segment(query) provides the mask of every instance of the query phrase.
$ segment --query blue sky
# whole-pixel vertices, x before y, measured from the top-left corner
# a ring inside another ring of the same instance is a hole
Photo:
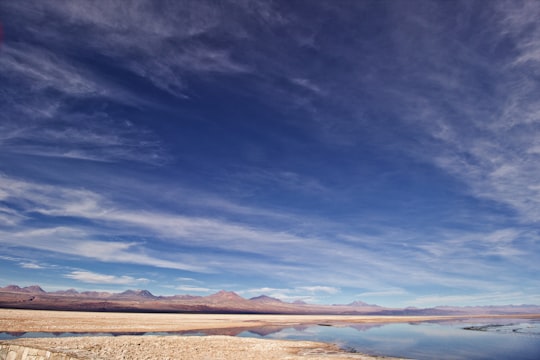
[[[116,291],[141,287],[162,295],[182,293],[206,295],[225,288],[248,298],[263,293],[289,301],[300,299],[315,303],[346,303],[357,300],[389,306],[470,305],[540,303],[540,24],[539,1],[172,1],[17,1],[0,2],[0,22],[4,32],[0,55],[0,284],[40,284],[47,290],[71,288]]]

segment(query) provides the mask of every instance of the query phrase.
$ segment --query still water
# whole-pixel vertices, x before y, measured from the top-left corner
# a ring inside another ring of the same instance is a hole
[[[229,330],[205,332],[160,333],[14,333],[0,333],[0,340],[26,337],[89,336],[154,335],[215,335],[219,334],[261,338],[319,341],[334,343],[347,350],[377,355],[396,356],[422,360],[427,359],[469,359],[473,360],[488,359],[540,360],[540,320],[502,319],[486,319],[484,320],[465,320],[445,322],[400,323],[382,324],[355,324],[334,326],[312,325],[298,326],[291,328],[266,328]]]
[[[423,359],[493,359],[540,360],[540,322],[530,321],[519,321],[515,320],[503,323],[458,322],[448,323],[416,323],[382,324],[369,326],[363,325],[353,325],[346,327],[331,327],[321,326],[296,329],[290,328],[264,337],[268,338],[314,340],[334,343],[344,348],[375,355],[396,356],[422,360]],[[463,328],[472,326],[484,326],[479,330],[467,330]],[[240,334],[240,336],[254,336],[251,334]],[[499,326],[489,327],[490,324]]]

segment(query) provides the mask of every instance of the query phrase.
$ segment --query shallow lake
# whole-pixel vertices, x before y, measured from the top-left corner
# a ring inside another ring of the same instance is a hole
[[[418,359],[491,359],[536,360],[540,359],[540,322],[514,320],[502,324],[498,322],[489,323],[469,322],[437,323],[412,323],[365,325],[353,325],[346,327],[329,327],[325,326],[309,327],[305,329],[285,329],[279,332],[265,336],[267,338],[313,340],[335,343],[345,349],[352,349],[364,353],[376,355],[396,356]],[[479,330],[467,330],[463,328],[472,326],[484,326]],[[240,336],[254,336],[251,334],[240,334]],[[487,327],[490,324],[498,326]]]
[[[12,339],[22,337],[36,337],[81,336],[97,335],[104,336],[139,335],[215,335],[219,334],[261,338],[320,341],[334,343],[347,350],[377,355],[396,356],[422,360],[427,359],[495,359],[536,360],[540,359],[540,320],[508,319],[481,319],[444,322],[399,323],[381,324],[355,324],[334,326],[318,325],[306,325],[286,328],[272,327],[252,329],[235,329],[192,332],[164,333],[14,333],[0,333],[0,339]]]

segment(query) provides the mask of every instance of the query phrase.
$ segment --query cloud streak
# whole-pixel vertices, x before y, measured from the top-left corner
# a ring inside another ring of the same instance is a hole
[[[402,104],[401,118],[412,125],[420,125],[430,138],[421,138],[423,149],[430,148],[429,152],[412,156],[423,158],[464,183],[472,196],[498,203],[512,211],[520,221],[527,223],[537,223],[540,197],[539,189],[535,187],[540,159],[534,150],[538,135],[537,117],[540,110],[540,103],[537,98],[530,95],[539,92],[538,84],[530,79],[530,74],[538,71],[538,43],[534,40],[539,32],[537,24],[532,19],[539,10],[537,4],[530,2],[511,4],[507,2],[498,2],[496,6],[481,9],[490,20],[486,25],[489,30],[479,43],[463,43],[452,42],[443,47],[441,43],[430,43],[430,51],[443,54],[452,49],[454,56],[445,58],[439,57],[440,62],[414,74],[420,77],[415,81],[430,81],[428,91],[411,81],[406,81],[402,84],[414,90],[392,94],[392,99]],[[503,41],[509,41],[517,50],[508,52],[492,61],[495,54],[484,53],[484,46],[500,47]],[[471,74],[470,65],[484,74],[481,80]],[[435,90],[440,96],[434,101],[430,93]],[[439,28],[433,23],[429,23],[429,28]],[[480,80],[485,86],[479,85]],[[469,47],[464,51],[464,45]]]
[[[539,86],[534,77],[539,71],[539,6],[533,2],[454,3],[418,1],[414,8],[394,1],[309,5],[279,1],[216,2],[204,0],[165,4],[148,1],[21,1],[0,3],[7,34],[1,50],[0,131],[0,242],[6,250],[22,254],[17,271],[34,271],[40,257],[101,263],[97,273],[78,269],[63,281],[131,281],[123,276],[150,269],[178,278],[191,278],[204,286],[191,286],[201,292],[237,282],[240,290],[260,287],[287,298],[303,296],[338,298],[346,292],[374,297],[397,294],[413,301],[416,290],[426,303],[464,288],[481,296],[504,290],[517,295],[519,287],[535,288],[539,247],[537,229],[540,210]],[[114,274],[111,264],[130,270]],[[243,277],[247,272],[256,278],[258,286]]]
[[[75,280],[86,283],[96,284],[119,285],[138,285],[145,284],[149,282],[149,280],[144,278],[136,278],[129,276],[125,275],[121,276],[102,274],[88,271],[79,270],[63,275],[67,278]]]
[[[370,245],[376,240],[369,238],[343,236],[344,242],[319,236],[299,235],[214,219],[189,216],[170,213],[128,210],[92,191],[71,189],[19,181],[3,176],[0,188],[1,199],[16,203],[24,209],[24,214],[35,213],[58,219],[73,218],[93,222],[95,228],[90,232],[83,226],[59,226],[51,228],[29,228],[24,231],[2,233],[2,242],[8,246],[26,247],[95,259],[104,262],[135,264],[197,272],[209,272],[224,271],[242,273],[247,269],[258,274],[272,272],[273,276],[287,278],[300,282],[320,281],[341,286],[363,286],[374,290],[380,287],[397,286],[405,273],[408,283],[457,285],[481,288],[489,286],[490,281],[479,279],[495,270],[495,266],[480,266],[475,262],[479,259],[497,256],[533,269],[535,265],[522,262],[524,254],[516,245],[530,236],[514,229],[499,230],[489,234],[439,233],[437,243],[428,238],[405,247],[387,241],[376,247]],[[113,229],[116,236],[128,237],[136,235],[158,239],[165,244],[183,247],[184,254],[174,254],[155,249],[155,245],[141,241],[96,240]],[[316,285],[297,287],[305,293],[324,292],[335,295],[338,291],[335,286]],[[214,255],[200,253],[200,249],[211,249],[218,252]],[[446,269],[455,269],[444,273],[439,267],[443,262]],[[255,258],[247,258],[242,254],[253,254]],[[397,235],[387,234],[387,240]],[[320,275],[321,269],[325,269],[326,275]],[[372,276],[378,272],[377,281]],[[195,257],[191,251],[199,252]],[[471,277],[471,272],[478,275]]]
[[[93,235],[85,231],[78,228],[58,227],[52,228],[42,228],[12,232],[0,232],[2,238],[1,243],[5,246],[11,248],[18,248],[22,247],[85,258],[97,260],[101,262],[123,263],[134,264],[198,272],[207,272],[205,266],[185,264],[178,260],[166,260],[161,257],[154,257],[146,253],[147,249],[137,243],[92,240]]]

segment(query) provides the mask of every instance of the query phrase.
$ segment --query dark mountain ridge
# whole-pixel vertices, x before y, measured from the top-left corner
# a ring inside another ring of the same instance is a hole
[[[156,296],[147,290],[129,290],[119,293],[100,292],[90,291],[79,292],[74,289],[47,292],[37,285],[22,288],[16,285],[9,285],[0,289],[0,308],[55,310],[102,311],[145,312],[164,312],[225,313],[293,314],[373,315],[401,316],[454,315],[477,315],[482,314],[497,315],[536,314],[540,313],[540,305],[475,306],[460,307],[444,306],[429,308],[389,308],[358,301],[343,305],[328,305],[308,304],[302,301],[287,302],[265,295],[246,299],[234,292],[222,290],[214,294],[206,296],[181,295],[165,296]]]

